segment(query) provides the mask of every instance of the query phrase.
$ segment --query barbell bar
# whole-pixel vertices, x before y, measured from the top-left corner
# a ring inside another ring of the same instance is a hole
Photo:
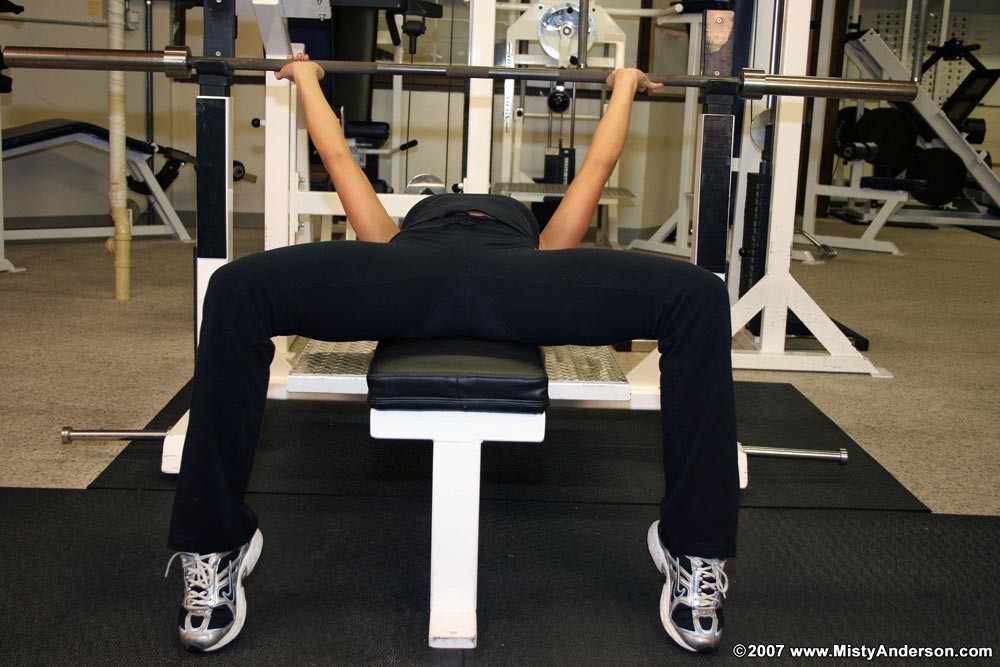
[[[162,440],[168,435],[168,431],[146,430],[77,430],[70,426],[64,426],[61,431],[61,440],[63,444],[70,444],[77,441],[86,440],[110,441],[121,440]]]
[[[175,78],[188,78],[203,65],[224,63],[229,71],[278,71],[288,62],[280,59],[230,58],[207,58],[192,56],[189,47],[168,47],[162,51],[112,50],[9,46],[0,51],[0,66],[7,68],[160,72]],[[650,81],[674,87],[703,88],[732,85],[741,97],[755,99],[768,95],[898,101],[911,101],[917,96],[917,86],[911,82],[800,76],[772,75],[760,70],[744,69],[735,77],[714,77],[680,74],[649,74]],[[557,82],[604,83],[610,70],[597,68],[557,69],[488,67],[464,65],[425,65],[327,60],[314,60],[326,73],[381,75],[416,75],[463,79],[531,80]]]
[[[749,456],[819,460],[827,460],[834,461],[841,465],[847,465],[849,458],[848,451],[844,448],[834,451],[802,449],[775,448],[771,447],[740,445],[744,453]]]

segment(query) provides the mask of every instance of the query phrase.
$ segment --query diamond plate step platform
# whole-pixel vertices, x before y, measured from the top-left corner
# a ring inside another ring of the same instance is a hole
[[[510,183],[504,182],[494,184],[491,189],[491,193],[506,195],[522,201],[541,202],[550,197],[565,195],[569,185],[544,183]],[[604,186],[599,203],[604,204],[616,203],[621,199],[631,199],[636,196],[629,190],[621,187]]]
[[[608,347],[566,346],[544,347],[546,367],[550,380],[549,393],[552,400],[628,401],[631,396],[630,386]],[[377,343],[370,341],[348,342],[327,342],[312,340],[305,345],[288,377],[287,388],[289,393],[367,394],[366,373]]]

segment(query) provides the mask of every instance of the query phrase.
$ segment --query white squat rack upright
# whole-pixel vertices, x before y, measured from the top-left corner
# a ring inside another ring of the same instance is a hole
[[[734,303],[732,310],[732,330],[738,348],[733,351],[734,369],[850,373],[869,374],[876,377],[893,377],[888,371],[878,368],[855,348],[844,334],[790,273],[793,237],[795,232],[795,197],[781,194],[796,192],[804,106],[804,98],[783,96],[777,101],[774,136],[773,191],[765,277]],[[779,73],[783,75],[805,75],[810,31],[810,9],[807,3],[789,2],[785,4],[781,40]],[[628,374],[634,407],[654,408],[659,384],[659,352],[653,351]],[[795,314],[815,337],[823,349],[815,352],[786,349],[786,328],[789,310]],[[758,313],[762,314],[760,336],[754,337],[744,328]],[[761,44],[761,12],[758,11],[757,44]],[[749,133],[750,113],[744,115],[744,134]],[[738,247],[740,237],[734,237],[733,246]],[[733,165],[734,170],[741,169],[738,163]],[[696,190],[695,201],[700,197]]]

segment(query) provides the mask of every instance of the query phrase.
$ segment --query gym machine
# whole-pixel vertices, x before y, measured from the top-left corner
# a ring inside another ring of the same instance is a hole
[[[507,195],[529,204],[543,227],[560,202],[575,174],[576,164],[576,122],[598,122],[602,114],[580,115],[577,106],[577,83],[550,82],[544,113],[529,112],[526,107],[528,81],[519,81],[515,102],[515,81],[508,79],[504,85],[500,179],[491,187],[494,193]],[[615,69],[625,66],[625,33],[613,19],[617,12],[628,11],[602,7],[595,2],[571,2],[547,0],[531,4],[503,3],[497,9],[520,14],[506,30],[505,67],[539,66],[561,68],[588,66]],[[618,205],[620,200],[634,197],[631,192],[618,186],[618,171],[616,167],[599,199],[598,230],[608,245],[618,249]],[[547,140],[544,152],[544,176],[533,179],[522,170],[522,144],[525,122],[532,119],[547,120]],[[646,10],[649,16],[664,14],[673,10]],[[569,118],[568,141],[564,141],[567,114]],[[628,16],[639,16],[642,10],[632,10]],[[604,55],[589,55],[591,51]]]
[[[933,55],[925,62],[915,54],[915,70],[909,73],[878,33],[871,29],[846,42],[845,51],[851,62],[867,75],[884,80],[917,79],[942,59],[966,58],[974,69],[942,107],[922,88],[913,101],[891,104],[888,108],[863,111],[861,105],[841,110],[838,120],[837,155],[850,165],[850,181],[847,186],[818,184],[816,165],[810,161],[803,216],[803,229],[829,246],[895,254],[902,254],[896,244],[875,238],[889,222],[1000,227],[1000,219],[994,216],[1000,205],[1000,180],[987,161],[987,156],[972,146],[982,140],[984,126],[968,116],[1000,76],[1000,70],[986,69],[971,53],[971,49],[951,39],[941,47],[932,47]],[[874,211],[860,214],[845,206],[830,213],[852,222],[867,223],[867,228],[859,238],[815,234],[816,196],[826,196],[881,203]],[[814,113],[813,151],[818,150],[815,125],[822,125],[822,110]],[[863,177],[866,162],[876,168],[875,176]],[[924,206],[911,206],[912,201]]]

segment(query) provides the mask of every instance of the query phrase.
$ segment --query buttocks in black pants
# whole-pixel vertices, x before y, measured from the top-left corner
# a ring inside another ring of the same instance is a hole
[[[738,477],[731,358],[730,310],[724,282],[697,266],[661,257],[606,249],[537,250],[533,240],[495,219],[466,214],[449,216],[404,230],[387,244],[339,241],[308,244],[263,252],[234,261],[213,274],[206,296],[189,423],[171,521],[169,547],[203,554],[234,549],[250,540],[258,521],[244,499],[261,425],[275,335],[299,335],[327,341],[441,337],[473,337],[528,342],[539,345],[603,345],[630,339],[655,339],[659,342],[665,491],[661,506],[661,537],[671,553],[724,558],[734,555],[738,502]]]

